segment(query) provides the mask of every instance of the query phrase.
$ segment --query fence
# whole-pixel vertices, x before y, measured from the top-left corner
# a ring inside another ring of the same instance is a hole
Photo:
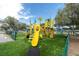
[[[12,38],[12,39],[16,40],[17,31],[6,31],[5,33],[11,36]]]
[[[69,45],[70,34],[68,33],[65,46],[64,51],[64,55],[67,56],[68,55],[68,51]]]

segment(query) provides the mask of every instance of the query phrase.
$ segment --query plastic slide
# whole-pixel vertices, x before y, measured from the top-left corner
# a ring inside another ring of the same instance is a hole
[[[32,41],[32,46],[35,47],[38,45],[39,38],[40,26],[41,25],[35,24],[34,27],[34,35]]]

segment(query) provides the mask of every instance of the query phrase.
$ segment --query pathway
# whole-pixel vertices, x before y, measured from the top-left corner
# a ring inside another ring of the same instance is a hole
[[[72,37],[70,40],[70,42],[68,52],[68,56],[79,56],[79,39],[77,36],[78,39],[76,40]]]
[[[13,41],[13,39],[8,35],[4,32],[0,31],[0,42],[4,42]]]
[[[30,56],[40,56],[40,52],[39,48],[35,47],[31,47],[33,48],[30,48],[27,55]]]

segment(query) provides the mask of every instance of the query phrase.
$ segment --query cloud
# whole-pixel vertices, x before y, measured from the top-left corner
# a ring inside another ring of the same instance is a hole
[[[21,18],[26,19],[26,20],[34,17],[31,13],[30,9],[22,9],[19,13],[19,18]]]
[[[0,0],[0,20],[2,20],[8,16],[10,16],[14,17],[19,20],[19,21],[24,23],[29,24],[29,20],[33,18],[34,17],[36,17],[32,15],[30,11],[30,9],[28,9],[24,8],[20,1],[21,0]],[[26,21],[27,21],[27,22],[26,23]]]
[[[33,16],[28,16],[24,17],[24,19],[27,19],[35,17]]]
[[[21,19],[28,20],[34,18],[35,16],[31,14],[31,9],[29,8],[30,9],[23,8],[25,9],[21,9],[18,14],[19,14],[19,18]]]
[[[14,17],[18,19],[22,19],[21,18],[26,20],[27,19],[28,19],[35,17],[31,15],[30,9],[26,9],[26,11],[20,2],[17,1],[19,0],[4,0],[6,1],[2,0],[3,1],[0,0],[0,20],[6,18],[4,17],[10,16]]]
[[[0,3],[0,18],[3,19],[8,16],[12,16],[18,19],[19,16],[18,13],[21,9],[23,9],[22,5],[19,3],[9,3],[5,2],[7,3]]]
[[[31,18],[34,18],[34,16],[30,15],[26,16],[22,16],[18,17],[23,19],[26,20],[27,20]]]

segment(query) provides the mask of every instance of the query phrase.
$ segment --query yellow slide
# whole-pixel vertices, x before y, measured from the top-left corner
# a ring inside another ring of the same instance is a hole
[[[34,47],[38,45],[39,38],[40,26],[41,25],[35,24],[34,27],[34,35],[32,41],[32,46]]]

